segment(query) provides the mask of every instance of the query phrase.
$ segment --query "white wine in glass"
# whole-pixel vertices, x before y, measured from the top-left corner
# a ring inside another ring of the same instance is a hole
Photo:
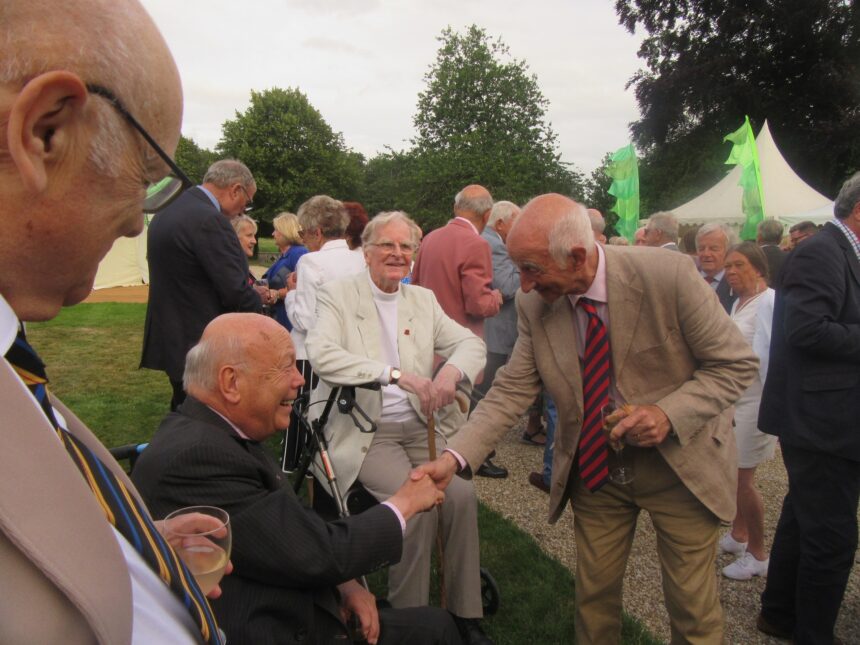
[[[614,442],[608,438],[614,426],[627,414],[621,412],[617,413],[614,403],[610,398],[608,403],[601,408],[601,413],[604,431],[607,437],[608,450],[607,461],[610,481],[623,485],[632,483],[634,476],[632,461],[629,452],[625,453],[624,448],[624,441]],[[623,411],[626,406],[622,406]]]
[[[207,594],[220,582],[230,558],[231,542],[231,533],[229,515],[221,508],[205,506],[194,506],[178,509],[166,517],[164,523],[167,540],[194,576],[203,593]]]

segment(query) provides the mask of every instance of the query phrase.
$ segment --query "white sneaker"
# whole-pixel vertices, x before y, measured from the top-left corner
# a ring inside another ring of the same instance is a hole
[[[726,577],[736,580],[748,580],[755,576],[766,577],[769,562],[769,558],[762,561],[758,560],[750,553],[746,552],[733,562],[722,569],[722,574]]]
[[[727,553],[741,556],[746,552],[747,542],[739,542],[732,537],[731,532],[727,532],[719,541],[719,549],[720,553]]]

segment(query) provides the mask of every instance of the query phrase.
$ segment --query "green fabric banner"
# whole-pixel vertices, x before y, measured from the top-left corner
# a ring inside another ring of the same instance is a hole
[[[638,161],[632,143],[612,153],[605,173],[614,180],[607,192],[617,198],[616,204],[611,210],[617,214],[619,218],[616,224],[616,229],[620,235],[626,238],[632,243],[638,226],[639,218],[639,188]]]
[[[738,185],[743,188],[742,205],[742,211],[745,216],[745,221],[740,234],[742,240],[756,240],[757,226],[765,217],[764,198],[758,154],[755,138],[749,121],[749,117],[745,115],[745,122],[738,130],[725,136],[723,141],[730,141],[734,144],[728,158],[725,163],[731,165],[739,165],[741,169],[741,175]]]

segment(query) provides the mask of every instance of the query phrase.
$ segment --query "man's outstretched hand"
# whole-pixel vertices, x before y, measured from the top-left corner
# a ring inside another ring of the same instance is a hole
[[[458,469],[459,465],[456,458],[449,452],[446,451],[434,461],[423,464],[415,468],[410,474],[410,478],[414,480],[419,480],[428,475],[439,490],[444,490],[448,485]]]

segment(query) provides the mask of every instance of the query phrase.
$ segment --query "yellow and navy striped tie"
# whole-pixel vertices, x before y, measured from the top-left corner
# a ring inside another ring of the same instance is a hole
[[[201,632],[203,643],[221,644],[220,633],[208,602],[189,571],[155,527],[146,510],[138,500],[114,474],[88,447],[58,424],[47,393],[47,379],[44,364],[26,340],[21,329],[15,342],[6,355],[7,359],[37,399],[73,461],[82,473],[110,523],[131,543],[151,568],[170,588],[192,615]]]

